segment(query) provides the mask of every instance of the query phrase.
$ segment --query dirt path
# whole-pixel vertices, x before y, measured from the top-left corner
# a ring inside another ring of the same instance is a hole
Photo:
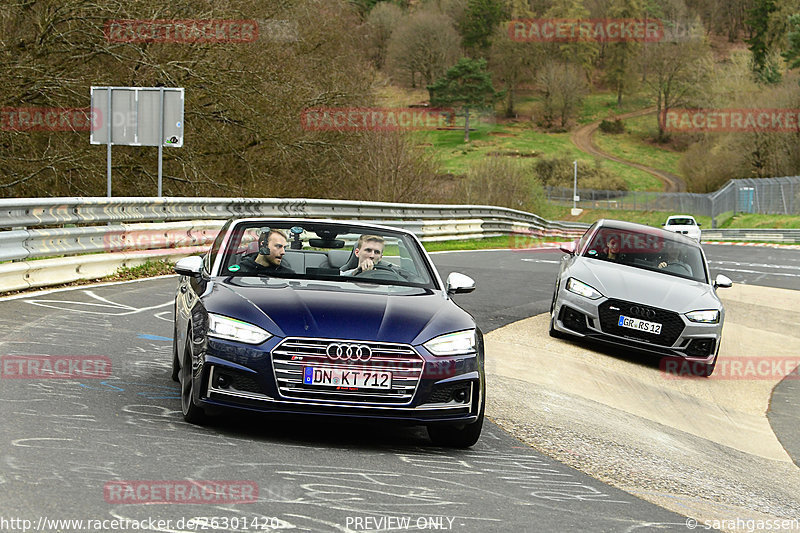
[[[600,121],[582,126],[574,131],[571,136],[572,143],[581,150],[594,156],[618,162],[638,169],[648,173],[660,179],[664,184],[664,190],[667,192],[682,192],[686,191],[686,185],[684,181],[681,177],[671,173],[634,162],[623,159],[603,151],[594,144],[592,137],[599,127]],[[618,115],[617,118],[622,119],[631,118],[653,113],[657,110],[653,107]]]

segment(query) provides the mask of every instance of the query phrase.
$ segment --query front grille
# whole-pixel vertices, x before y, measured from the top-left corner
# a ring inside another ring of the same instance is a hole
[[[599,306],[599,318],[602,331],[613,335],[644,341],[663,346],[672,346],[684,330],[684,323],[679,314],[673,311],[644,306],[637,303],[618,300],[608,300]],[[627,328],[618,325],[620,315],[631,316],[635,318],[642,318],[648,321],[662,324],[661,333],[657,335],[652,333]],[[631,311],[632,307],[644,308],[654,313],[653,318],[648,318],[634,315]]]
[[[272,350],[272,362],[279,393],[286,398],[331,402],[339,404],[376,405],[401,405],[410,403],[422,375],[424,360],[410,345],[347,340],[324,339],[287,338]],[[304,368],[309,366],[319,369],[339,368],[372,372],[383,371],[392,373],[391,389],[369,389],[349,390],[345,387],[308,385],[303,382]],[[368,361],[352,361],[332,360],[326,355],[329,344],[356,344],[369,347],[372,355]]]

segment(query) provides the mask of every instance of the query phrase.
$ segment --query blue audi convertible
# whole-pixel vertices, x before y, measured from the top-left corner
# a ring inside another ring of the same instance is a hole
[[[207,254],[180,259],[175,268],[180,277],[176,294],[172,378],[180,383],[182,411],[187,422],[198,423],[226,408],[394,421],[405,424],[426,426],[432,441],[439,446],[469,447],[479,440],[484,416],[485,390],[483,337],[472,316],[455,304],[451,295],[475,290],[472,278],[453,272],[444,283],[418,239],[408,231],[366,223],[284,219],[234,219],[224,225]]]

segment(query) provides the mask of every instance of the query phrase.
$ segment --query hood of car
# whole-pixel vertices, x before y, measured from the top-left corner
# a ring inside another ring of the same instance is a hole
[[[711,285],[671,275],[589,258],[580,257],[565,271],[566,277],[573,277],[593,287],[608,298],[626,300],[664,309],[673,310],[680,313],[704,309],[721,309],[722,305]]]
[[[423,343],[439,335],[476,327],[473,318],[440,292],[423,289],[412,289],[404,293],[348,291],[332,286],[326,289],[324,284],[316,284],[313,288],[292,286],[244,287],[218,281],[206,297],[204,303],[207,310],[255,324],[275,335],[283,337],[292,336],[406,343],[414,345]]]

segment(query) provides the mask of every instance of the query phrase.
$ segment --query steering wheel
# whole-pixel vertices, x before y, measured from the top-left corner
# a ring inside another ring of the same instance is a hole
[[[393,265],[383,262],[379,262],[374,265],[373,269],[359,272],[355,276],[362,279],[380,279],[396,281],[405,281],[405,278],[397,271]]]
[[[669,269],[676,273],[682,273],[681,271],[676,272],[675,266],[679,268],[677,269],[684,271],[686,275],[692,276],[692,273],[688,266],[681,262],[668,262],[665,270]]]

